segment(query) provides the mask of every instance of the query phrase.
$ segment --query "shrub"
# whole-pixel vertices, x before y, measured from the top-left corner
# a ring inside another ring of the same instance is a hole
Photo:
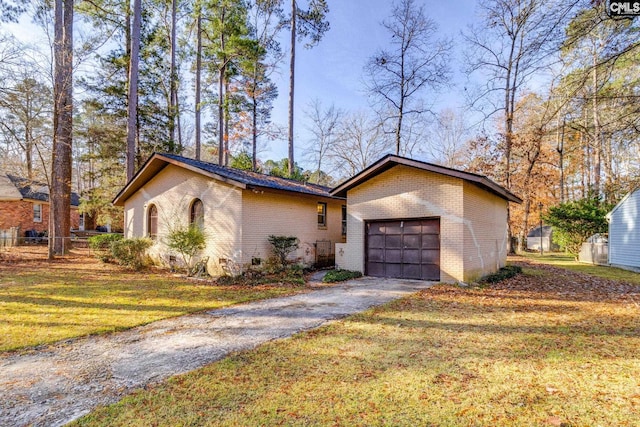
[[[358,271],[354,271],[341,269],[337,269],[333,270],[329,270],[323,278],[323,282],[329,283],[332,282],[338,282],[352,279],[357,278],[362,276],[362,273]]]
[[[272,247],[273,252],[277,262],[278,262],[281,267],[285,266],[287,262],[287,257],[294,251],[298,249],[299,245],[299,241],[297,237],[289,236],[281,236],[269,235],[268,240]]]
[[[89,237],[88,242],[90,249],[94,252],[95,256],[103,262],[110,262],[114,260],[111,248],[113,242],[119,241],[123,239],[123,236],[120,234],[102,234]]]
[[[266,284],[276,284],[301,285],[305,285],[304,271],[304,267],[298,264],[294,264],[283,268],[269,271],[265,269],[257,270],[249,269],[238,275],[227,275],[219,277],[215,282],[219,285],[231,285],[254,286]]]
[[[483,277],[480,281],[480,283],[485,284],[494,284],[506,279],[514,277],[522,272],[522,268],[518,266],[512,265],[507,265],[496,272]]]
[[[186,266],[188,276],[194,274],[192,262],[195,255],[200,251],[206,247],[206,237],[204,231],[200,227],[195,224],[188,225],[190,226],[176,228],[170,231],[167,237],[167,246],[172,249],[177,251],[182,256]]]
[[[131,268],[137,271],[145,266],[146,250],[153,245],[153,240],[146,238],[135,238],[133,239],[124,239],[113,242],[111,248],[113,256],[120,265]]]
[[[549,208],[548,214],[544,216],[544,220],[550,225],[554,227],[553,240],[564,250],[577,257],[580,251],[582,244],[589,237],[597,233],[606,233],[608,230],[608,224],[606,220],[606,214],[612,209],[614,205],[603,202],[596,196],[591,193],[588,197],[579,200],[567,202]]]

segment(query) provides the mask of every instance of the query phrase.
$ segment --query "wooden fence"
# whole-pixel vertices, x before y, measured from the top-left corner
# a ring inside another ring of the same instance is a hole
[[[19,245],[19,227],[12,227],[7,230],[0,230],[0,248],[11,247]]]

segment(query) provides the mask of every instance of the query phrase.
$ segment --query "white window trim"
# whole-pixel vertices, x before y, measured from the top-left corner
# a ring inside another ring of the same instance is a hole
[[[34,203],[33,206],[33,222],[36,223],[42,223],[43,211],[42,204],[40,203]],[[39,213],[38,217],[36,217],[36,211],[40,212]],[[40,209],[36,210],[36,205]]]

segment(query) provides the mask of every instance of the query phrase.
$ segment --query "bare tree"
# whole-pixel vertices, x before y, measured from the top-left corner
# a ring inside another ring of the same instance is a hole
[[[461,154],[465,144],[469,138],[469,131],[463,115],[452,109],[445,109],[438,114],[437,121],[433,131],[433,138],[429,147],[429,151],[435,162],[447,167],[454,167],[458,166],[462,163]]]
[[[381,123],[373,119],[363,112],[356,112],[346,115],[342,120],[338,134],[340,135],[336,142],[327,153],[327,160],[332,163],[333,169],[343,177],[351,177],[374,162],[391,149],[393,143],[384,132]]]
[[[637,124],[638,112],[636,95],[637,83],[635,60],[637,56],[637,35],[638,27],[633,25],[632,20],[615,20],[608,17],[604,5],[596,3],[580,11],[567,27],[562,57],[568,69],[563,84],[576,118],[581,114],[576,111],[584,110],[587,126],[581,126],[579,121],[574,121],[570,126],[579,129],[590,147],[593,181],[589,190],[601,195],[602,191],[610,202],[616,198],[611,190],[619,186],[619,178],[615,174],[613,147],[617,135],[623,135],[623,140],[630,141],[637,132]],[[604,173],[604,184],[600,181]]]
[[[316,99],[309,104],[304,113],[310,121],[308,128],[312,136],[307,151],[309,156],[314,162],[316,166],[315,176],[318,184],[326,185],[326,182],[321,182],[323,162],[329,151],[333,149],[339,138],[340,121],[344,113],[333,104],[328,107],[324,108],[320,100]]]
[[[28,63],[24,61],[23,68],[14,73],[2,75],[5,80],[12,79],[6,88],[0,88],[0,113],[3,118],[0,122],[0,133],[4,135],[7,143],[18,148],[21,167],[20,176],[24,175],[25,168],[27,178],[31,180],[44,178],[37,173],[40,168],[33,167],[39,162],[35,156],[44,146],[48,140],[47,157],[49,156],[51,132],[52,102],[52,95],[50,86],[39,80]]]
[[[427,88],[437,90],[449,82],[449,56],[452,45],[450,40],[443,39],[435,40],[439,28],[435,22],[426,16],[423,6],[418,6],[414,0],[402,0],[394,4],[390,18],[381,23],[391,37],[391,49],[380,49],[368,62],[365,68],[367,79],[367,89],[382,115],[383,122],[392,121],[395,136],[396,154],[403,153],[403,144],[409,137],[410,130],[403,125],[407,115],[421,115],[429,110],[425,105],[421,96]]]
[[[0,70],[10,66],[13,64],[15,64],[20,57],[20,49],[17,48],[14,38],[4,34],[0,34]]]
[[[70,236],[70,203],[72,172],[72,146],[73,112],[72,98],[73,82],[73,0],[55,0],[54,5],[55,28],[54,43],[54,133],[52,163],[52,172],[50,202],[50,211],[49,256],[65,253],[69,249],[64,243]]]
[[[510,189],[511,157],[514,118],[520,92],[533,77],[546,70],[555,58],[562,40],[561,35],[570,13],[580,0],[540,2],[539,0],[483,0],[478,3],[479,14],[484,20],[477,26],[471,26],[463,35],[468,45],[467,57],[469,74],[480,73],[484,82],[480,91],[470,100],[471,104],[483,110],[487,118],[498,112],[502,112],[503,152],[504,167],[503,174],[503,181],[506,187]],[[489,102],[488,107],[482,102]]]

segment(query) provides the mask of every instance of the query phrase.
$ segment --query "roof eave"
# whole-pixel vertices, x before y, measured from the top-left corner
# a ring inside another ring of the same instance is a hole
[[[277,188],[266,186],[259,185],[255,184],[251,184],[246,186],[246,190],[264,191],[272,193],[306,196],[308,197],[321,198],[335,200],[345,200],[345,197],[334,196],[330,193],[322,194],[310,191],[306,191],[290,189]]]
[[[426,163],[389,154],[379,160],[365,169],[361,172],[330,191],[330,195],[346,197],[347,191],[391,168],[400,165],[412,167],[422,170],[462,179],[480,186],[492,193],[508,201],[520,204],[522,200],[512,193],[493,182],[484,176],[457,170],[437,165]]]
[[[607,221],[610,221],[613,214],[616,210],[618,210],[621,205],[637,191],[640,191],[640,187],[637,187],[628,192],[612,209],[612,210],[605,215],[605,219],[607,219]]]
[[[124,203],[138,190],[148,182],[159,172],[170,164],[175,165],[199,174],[205,176],[212,178],[243,189],[246,189],[246,184],[219,175],[188,164],[175,159],[170,158],[158,153],[154,153],[138,171],[125,187],[115,197],[112,202],[116,206],[124,206]]]

